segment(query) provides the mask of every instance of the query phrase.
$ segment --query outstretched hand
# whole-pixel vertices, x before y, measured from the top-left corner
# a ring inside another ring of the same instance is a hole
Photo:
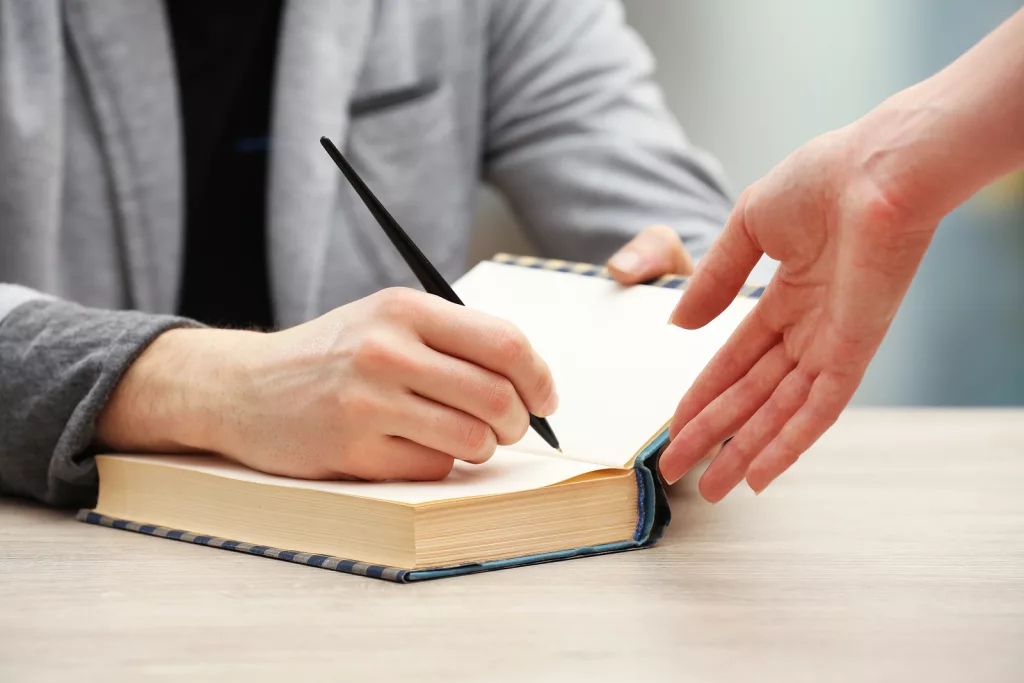
[[[722,312],[733,300],[763,253],[781,263],[758,303],[682,398],[670,427],[671,442],[661,460],[662,475],[675,482],[727,438],[733,437],[711,462],[699,484],[704,498],[716,503],[744,479],[758,493],[785,470],[832,425],[853,395],[888,329],[937,226],[937,219],[914,223],[898,197],[873,181],[857,154],[851,128],[821,136],[800,149],[742,195],[721,236],[700,263],[671,320],[687,330],[702,327]]]

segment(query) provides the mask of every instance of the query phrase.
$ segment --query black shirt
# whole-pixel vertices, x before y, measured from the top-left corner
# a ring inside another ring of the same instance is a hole
[[[219,327],[272,329],[273,325],[266,251],[266,174],[270,125],[271,96],[282,0],[220,0],[213,2],[165,0],[177,67],[182,124],[185,174],[185,244],[179,314]]]

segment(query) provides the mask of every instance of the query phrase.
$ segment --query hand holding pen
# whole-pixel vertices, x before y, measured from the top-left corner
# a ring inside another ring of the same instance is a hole
[[[321,137],[321,144],[328,153],[365,204],[428,293],[433,294],[457,305],[464,305],[462,301],[392,216],[387,211],[332,142],[327,137]],[[557,438],[546,420],[531,413],[529,417],[529,424],[551,447],[561,451]]]

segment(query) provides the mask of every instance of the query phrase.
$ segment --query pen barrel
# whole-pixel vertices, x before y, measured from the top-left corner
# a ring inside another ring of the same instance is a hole
[[[321,136],[320,141],[322,146],[340,170],[374,217],[427,292],[459,305],[465,305],[455,292],[373,193],[329,138]],[[560,450],[557,438],[547,421],[530,414],[530,425],[551,447]]]
[[[559,443],[552,429],[546,419],[530,414],[530,425],[545,441],[548,445],[557,450],[560,450]]]

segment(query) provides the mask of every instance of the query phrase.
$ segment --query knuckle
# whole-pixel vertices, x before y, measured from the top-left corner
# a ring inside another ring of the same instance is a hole
[[[380,291],[373,295],[378,315],[395,320],[406,320],[418,314],[424,305],[423,297],[415,290],[399,287],[392,287]]]
[[[540,372],[534,383],[533,392],[539,401],[545,401],[554,391],[554,380],[549,370],[545,369]]]
[[[757,191],[761,188],[762,182],[758,181],[745,188],[739,195],[736,202],[736,207],[739,209],[746,210],[750,208],[755,199]]]
[[[490,418],[499,418],[503,417],[511,410],[517,397],[516,391],[513,385],[508,380],[503,377],[494,379],[489,390],[485,406],[486,415]]]
[[[403,357],[399,348],[393,341],[384,335],[376,334],[371,334],[361,341],[352,357],[358,370],[373,372],[388,367],[392,367],[402,362]]]
[[[526,434],[529,428],[529,414],[524,407],[517,409],[513,409],[500,428],[495,428],[494,432],[497,439],[497,445],[511,445],[516,443],[522,439]]]
[[[523,359],[530,349],[530,345],[524,334],[516,327],[510,324],[504,327],[499,333],[497,345],[497,352],[500,362],[506,367],[516,366]]]
[[[708,422],[707,416],[703,413],[688,422],[680,433],[685,435],[685,440],[687,444],[693,444],[698,449],[704,445],[714,440],[714,436]]]
[[[522,410],[516,417],[511,429],[511,435],[512,437],[509,444],[518,442],[524,438],[529,429],[529,414]]]
[[[472,458],[474,462],[482,462],[490,458],[497,445],[496,437],[490,426],[480,420],[468,419],[462,424],[460,438],[461,444],[466,450],[468,456]]]
[[[807,410],[814,427],[812,431],[816,433],[823,433],[829,429],[837,422],[843,407],[842,401],[830,400],[823,401],[809,401],[804,404],[804,410]]]
[[[727,444],[732,462],[741,467],[746,467],[752,462],[754,458],[760,450],[754,447],[748,439],[737,439],[730,441]]]

